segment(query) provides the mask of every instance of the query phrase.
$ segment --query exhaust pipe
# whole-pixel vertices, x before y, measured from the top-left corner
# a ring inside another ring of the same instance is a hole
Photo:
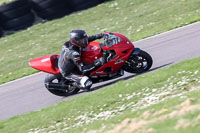
[[[45,87],[48,89],[67,89],[69,86],[65,84],[59,83],[45,83]]]

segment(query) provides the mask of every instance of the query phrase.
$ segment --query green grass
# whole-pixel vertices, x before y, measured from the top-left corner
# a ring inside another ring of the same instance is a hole
[[[146,129],[151,128],[153,128],[155,132],[164,133],[197,133],[200,131],[200,127],[199,119],[196,118],[198,118],[200,114],[200,110],[193,110],[191,111],[185,113],[185,114],[178,116],[173,116],[173,118],[168,118],[154,122],[154,123],[146,125]],[[174,106],[177,106],[186,99],[189,98],[194,98],[197,100],[193,103],[191,104],[196,105],[200,105],[200,98],[199,100],[200,94],[200,90],[196,90],[198,91],[191,92],[185,95],[185,97],[181,99],[180,97],[177,97],[161,103],[155,106],[163,106],[160,104],[168,105],[164,108],[169,108],[167,109],[171,111],[168,111],[164,114],[168,114],[174,111],[178,110],[179,109],[175,109]],[[183,124],[180,125],[179,128],[176,127],[178,123],[178,121],[184,121]],[[184,126],[188,123],[189,123],[188,126]]]
[[[0,2],[0,6],[11,2],[16,0],[1,0]]]
[[[199,95],[200,97],[200,58],[197,58],[174,65],[170,67],[143,75],[141,75],[129,80],[117,82],[117,83],[94,92],[91,92],[81,96],[72,98],[66,101],[64,101],[54,106],[24,115],[14,117],[8,120],[0,122],[0,132],[12,133],[39,132],[47,132],[51,131],[60,132],[79,133],[79,132],[95,130],[102,132],[106,130],[110,130],[127,118],[132,118],[140,120],[152,120],[160,116],[169,114],[171,112],[179,109],[175,107],[190,97],[196,99],[193,104],[200,104]],[[138,131],[145,132],[150,128],[159,132],[179,132],[183,131],[182,129],[178,130],[174,130],[174,127],[179,119],[185,119],[195,121],[198,114],[199,114],[197,109],[192,112],[170,118],[152,122],[145,125]],[[156,116],[151,115],[146,118],[142,118],[144,112],[149,111],[153,113],[163,109],[167,109],[167,111]],[[185,128],[185,130],[194,133],[198,131],[199,128],[198,123],[196,125]]]
[[[50,54],[59,54],[63,43],[69,39],[69,32],[74,29],[82,29],[86,30],[89,35],[99,33],[103,31],[118,32],[123,34],[129,38],[133,41],[139,40],[143,38],[167,31],[175,28],[195,22],[200,20],[200,8],[199,10],[200,0],[152,0],[115,0],[103,4],[85,11],[67,16],[63,18],[41,24],[36,25],[28,29],[6,37],[0,39],[0,52],[2,56],[0,58],[0,84],[37,72],[37,71],[29,67],[28,64],[29,60],[37,57],[44,56]]]

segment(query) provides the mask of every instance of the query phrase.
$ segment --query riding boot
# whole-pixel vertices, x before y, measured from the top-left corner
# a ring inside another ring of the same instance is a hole
[[[84,88],[80,83],[74,82],[71,84],[74,86],[85,91],[90,91],[91,85],[92,87],[92,83],[89,79],[85,84]]]

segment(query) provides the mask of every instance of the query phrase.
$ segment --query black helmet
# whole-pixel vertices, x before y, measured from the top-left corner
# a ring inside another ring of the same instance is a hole
[[[78,45],[80,47],[87,47],[88,43],[88,38],[86,32],[83,30],[74,30],[70,32],[70,41],[76,45]]]

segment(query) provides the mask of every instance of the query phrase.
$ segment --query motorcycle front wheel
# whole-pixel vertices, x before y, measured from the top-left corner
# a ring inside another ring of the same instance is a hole
[[[146,52],[142,50],[140,50],[140,52],[136,55],[130,55],[130,56],[126,62],[123,67],[124,70],[130,73],[137,73],[135,74],[142,73],[148,71],[151,67],[153,63],[152,57]]]
[[[45,85],[45,86],[49,92],[50,92],[55,95],[60,96],[68,96],[73,95],[77,93],[79,93],[77,92],[81,89],[75,87],[75,88],[70,89],[68,88],[64,89],[50,88],[49,88]],[[45,84],[47,83],[59,83],[61,82],[61,78],[58,78],[60,77],[52,74],[48,74],[45,78]]]

